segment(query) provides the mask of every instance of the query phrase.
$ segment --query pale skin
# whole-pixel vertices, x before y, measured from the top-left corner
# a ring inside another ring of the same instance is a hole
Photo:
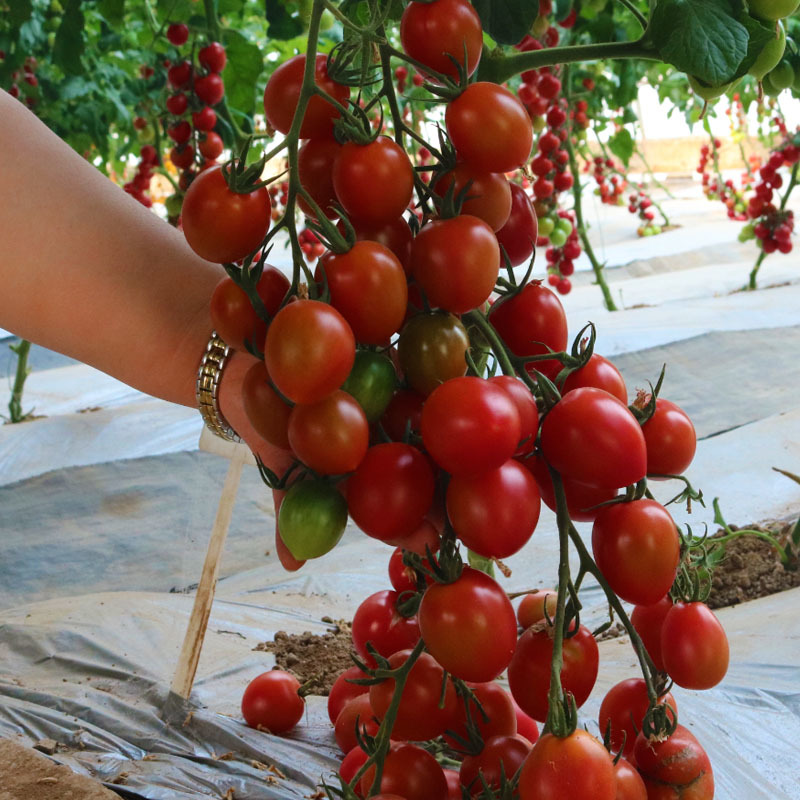
[[[0,327],[21,337],[84,362],[152,396],[196,408],[195,385],[198,366],[213,327],[209,313],[209,299],[225,270],[196,256],[181,233],[151,213],[71,149],[14,98],[0,90],[0,196],[5,197],[0,235]],[[280,475],[292,461],[289,454],[268,444],[252,430],[243,409],[241,397],[242,378],[255,359],[247,353],[235,353],[225,367],[220,388],[220,407],[225,418],[267,465]]]

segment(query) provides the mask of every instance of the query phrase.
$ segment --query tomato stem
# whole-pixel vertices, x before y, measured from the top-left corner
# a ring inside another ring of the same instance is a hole
[[[31,344],[28,340],[22,339],[16,344],[9,345],[9,349],[16,354],[17,362],[14,381],[8,406],[10,423],[18,423],[30,418],[32,412],[23,413],[22,408],[22,396],[24,384],[31,370],[28,366],[28,356]]]
[[[477,72],[477,80],[502,83],[516,75],[529,70],[569,63],[632,58],[657,61],[661,59],[652,46],[641,39],[627,42],[613,42],[550,48],[523,52],[508,56],[483,53]]]

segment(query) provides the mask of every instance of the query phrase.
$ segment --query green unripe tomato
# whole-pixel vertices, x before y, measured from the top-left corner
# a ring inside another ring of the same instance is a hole
[[[282,502],[278,517],[278,527],[281,538],[294,558],[298,560],[305,560],[319,557],[330,551],[340,541],[345,529],[348,515],[347,504],[344,498],[332,484],[319,480],[308,480],[295,484],[289,489]]]
[[[556,228],[561,231],[568,236],[572,233],[573,229],[572,223],[569,219],[559,216],[556,223]]]
[[[552,246],[559,248],[564,246],[566,242],[567,238],[567,234],[562,230],[560,228],[556,228],[548,237]]]
[[[769,74],[769,79],[772,86],[778,92],[790,87],[794,83],[795,77],[794,70],[791,65],[787,60],[782,60]]]
[[[532,126],[534,131],[538,133],[542,131],[546,126],[546,118],[543,116],[534,116],[532,119]]]
[[[541,38],[546,32],[550,26],[550,22],[546,16],[538,15],[534,22],[531,29],[531,35],[535,38]]]
[[[766,44],[749,70],[749,74],[760,80],[769,72],[776,67],[783,57],[786,45],[786,35],[783,26],[778,24],[778,35]]]
[[[785,18],[794,12],[800,4],[800,0],[748,0],[749,11],[754,16],[769,21],[774,21]]]
[[[541,217],[538,222],[538,232],[540,236],[548,237],[555,227],[555,221],[550,217]]]
[[[698,96],[707,102],[719,98],[738,83],[738,81],[733,81],[723,85],[714,87],[701,83],[698,79],[690,75],[688,77],[690,86]]]
[[[326,9],[323,12],[320,19],[320,31],[325,32],[329,30],[333,27],[335,22],[335,18],[331,12]]]
[[[653,235],[657,235],[661,233],[663,228],[659,225],[653,225],[652,228]]]
[[[354,365],[348,377],[341,388],[354,397],[361,406],[369,423],[377,421],[382,415],[392,397],[397,384],[397,374],[391,361],[387,356],[368,350],[359,350],[356,354]]]

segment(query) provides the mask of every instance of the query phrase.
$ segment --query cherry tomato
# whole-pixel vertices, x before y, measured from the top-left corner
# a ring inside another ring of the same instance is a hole
[[[482,26],[478,14],[468,0],[436,0],[430,3],[410,2],[401,17],[400,36],[403,49],[411,57],[433,70],[454,79],[458,78],[458,64],[466,67],[467,76],[472,75],[478,65],[483,45]],[[466,52],[466,66],[464,61]]]
[[[586,731],[579,728],[565,738],[559,738],[549,733],[542,736],[536,743],[523,764],[520,774],[518,786],[520,800],[574,800],[578,798],[591,798],[595,800],[616,800],[616,780],[612,760],[608,752],[598,740]]]
[[[601,509],[596,507],[614,498],[618,490],[592,486],[571,479],[563,474],[561,478],[570,519],[574,521],[593,521]],[[536,454],[526,458],[522,461],[535,477],[540,490],[542,501],[553,511],[557,511],[557,504],[551,476],[548,468],[543,458]]]
[[[418,587],[417,582],[417,571],[410,566],[407,566],[403,561],[405,550],[398,546],[393,551],[389,561],[388,570],[390,581],[394,590],[401,594],[407,591],[416,592]],[[429,585],[432,579],[424,575],[423,581],[424,585]],[[423,565],[427,568],[431,568],[428,559],[423,558]],[[430,523],[424,520],[423,525],[430,526],[430,530],[434,530]],[[438,534],[435,534],[437,542],[436,545],[438,548]]]
[[[358,745],[350,750],[342,761],[339,768],[338,773],[343,782],[349,784],[367,760],[369,755]]]
[[[278,519],[281,538],[295,559],[304,560],[320,557],[334,548],[343,535],[347,520],[347,504],[343,497],[332,484],[319,480],[306,480],[295,484],[288,490],[281,504]]]
[[[519,293],[499,301],[490,309],[489,320],[505,343],[516,356],[544,355],[548,347],[557,352],[564,351],[567,345],[567,319],[562,305],[555,294],[538,281],[530,281]],[[531,375],[536,369],[552,379],[561,368],[561,363],[553,358],[542,361],[532,362],[526,367]]]
[[[511,207],[508,219],[504,225],[495,233],[499,244],[505,252],[512,266],[516,266],[528,261],[531,257],[538,237],[538,220],[532,203],[525,190],[516,184],[511,183]]]
[[[420,430],[422,409],[425,401],[424,396],[412,390],[401,389],[394,394],[387,407],[381,419],[381,424],[388,437],[395,441],[402,441],[407,432],[418,435]]]
[[[547,696],[550,686],[550,664],[553,648],[553,627],[549,625],[543,627],[535,626],[525,631],[520,637],[508,669],[509,688],[515,700],[526,714],[543,723],[546,719],[549,706]],[[561,673],[561,682],[564,692],[572,692],[578,708],[586,701],[594,686],[598,674],[599,654],[597,644],[589,629],[581,625],[575,636],[563,639],[563,665]]]
[[[370,350],[358,350],[356,354],[354,366],[341,388],[356,399],[370,423],[377,421],[383,414],[394,393],[397,382],[397,377],[393,363],[388,357]]]
[[[413,533],[421,523],[432,502],[434,494],[434,475],[429,463],[423,454],[413,446],[401,443],[383,443],[370,448],[358,468],[348,481],[347,492],[350,514],[355,524],[370,536],[386,541],[401,539]]]
[[[430,305],[455,313],[465,313],[482,305],[492,293],[498,275],[499,253],[497,241],[491,228],[482,219],[465,214],[448,219],[435,220],[425,225],[413,241],[411,253],[412,274],[425,294]]]
[[[418,314],[410,319],[401,331],[398,343],[398,355],[401,368],[411,388],[424,395],[428,395],[438,386],[451,379],[465,375],[467,370],[466,353],[469,346],[469,337],[462,323],[453,315],[441,312]]]
[[[461,214],[474,216],[484,221],[495,232],[502,228],[508,220],[512,205],[512,194],[511,185],[503,173],[481,172],[468,164],[462,162],[440,177],[433,186],[434,192],[441,197],[445,197],[449,190],[455,200],[461,197],[463,201],[460,210]]]
[[[664,667],[675,683],[684,688],[699,690],[711,688],[723,679],[727,671],[729,660],[729,644],[724,629],[715,614],[702,602],[678,602],[666,613],[661,632],[661,645]]]
[[[271,216],[271,206],[265,186],[246,194],[240,194],[228,189],[221,167],[212,167],[200,173],[192,182],[184,198],[181,215],[184,234],[190,246],[201,258],[218,263],[230,263],[244,258],[258,248],[267,233]]]
[[[552,621],[555,617],[557,602],[557,592],[553,589],[540,589],[532,593],[523,596],[517,610],[517,618],[521,627],[526,629],[540,621],[546,619],[545,611]]]
[[[468,755],[463,759],[459,773],[461,784],[467,788],[472,796],[479,796],[484,790],[484,783],[494,789],[499,791],[503,774],[509,782],[530,753],[532,745],[523,736],[513,735],[497,735],[486,740],[483,749],[477,755]]]
[[[383,245],[393,252],[400,262],[405,272],[409,275],[410,265],[410,256],[413,237],[410,226],[404,217],[400,216],[395,220],[377,225],[372,225],[355,219],[351,220],[357,240],[367,240],[377,242]]]
[[[510,394],[515,403],[520,419],[520,442],[514,455],[519,456],[532,451],[534,447],[536,434],[538,430],[538,410],[534,396],[528,387],[518,378],[507,375],[496,375],[488,379],[490,383],[501,386]]]
[[[297,403],[312,403],[320,400],[341,386],[351,371],[355,358],[355,342],[351,328],[339,312],[327,304],[313,300],[298,300],[283,307],[275,316],[268,329],[265,344],[265,358],[267,369],[273,381],[282,394]]]
[[[605,390],[627,405],[628,400],[626,384],[619,370],[609,361],[601,355],[593,353],[586,365],[568,375],[562,385],[562,394],[581,387],[590,386]]]
[[[348,753],[358,746],[358,740],[356,736],[356,725],[359,732],[374,736],[379,728],[379,723],[374,716],[370,702],[368,693],[363,693],[350,698],[344,705],[338,715],[334,724],[334,736],[339,747],[343,753]]]
[[[257,315],[246,292],[242,289],[229,277],[225,277],[217,284],[211,298],[209,311],[215,329],[225,343],[237,350],[247,351],[247,342],[259,349],[263,346],[267,326]],[[273,316],[278,310],[290,286],[288,278],[276,268],[268,265],[264,268],[256,289],[269,315]]]
[[[423,441],[427,450],[437,464],[452,474],[471,474],[482,473],[501,466],[514,454],[520,438],[520,420],[516,406],[508,392],[484,379],[475,377],[462,377],[449,380],[433,390],[423,406],[421,425]]]
[[[550,411],[544,419],[541,429],[541,445],[543,457],[557,470],[573,480],[603,488],[614,489],[638,482],[646,473],[646,448],[643,434],[637,420],[625,405],[606,391],[590,387],[582,387],[567,393]]]
[[[357,653],[370,665],[375,664],[366,647],[368,641],[381,656],[388,657],[399,650],[413,649],[420,637],[420,630],[416,617],[403,617],[397,610],[398,593],[391,590],[383,590],[369,596],[361,603],[354,616],[352,627],[353,643]]]
[[[434,757],[421,747],[406,743],[393,743],[385,760],[380,785],[380,792],[398,795],[405,800],[448,800],[448,791],[447,782],[441,767]],[[359,784],[360,791],[366,796],[369,792],[375,779],[375,767],[373,766],[366,771]]]
[[[634,745],[634,757],[639,771],[644,778],[648,791],[648,798],[654,797],[660,800],[669,800],[683,798],[691,800],[712,800],[714,792],[714,782],[712,768],[706,752],[691,732],[683,726],[679,724],[673,734],[663,741],[649,740],[640,732]]]
[[[529,158],[533,141],[533,131],[530,118],[525,108],[513,94],[497,84],[488,82],[477,82],[471,84],[457,97],[448,104],[445,114],[446,129],[460,159],[479,169],[491,172],[509,172],[523,165]]]
[[[444,669],[428,654],[423,652],[412,666],[403,689],[391,735],[394,740],[424,741],[438,737],[451,727],[458,711],[458,701],[453,683],[448,679],[444,685]],[[378,719],[382,721],[386,714],[392,701],[396,686],[395,679],[388,678],[370,687],[369,692],[371,705]],[[396,669],[406,663],[412,650],[401,650],[391,655],[388,660],[391,669]]]
[[[656,603],[646,606],[637,606],[633,609],[630,619],[653,663],[658,670],[665,671],[661,642],[661,633],[664,620],[673,604],[670,595],[666,595]]]
[[[301,54],[289,59],[278,67],[269,78],[264,92],[264,106],[266,117],[272,127],[284,134],[289,132],[297,106],[307,57]],[[331,136],[334,120],[340,116],[338,110],[319,95],[315,95],[309,100],[299,132],[300,138]],[[337,83],[328,77],[326,56],[319,53],[316,57],[315,72],[315,83],[343,106],[347,104],[349,97],[349,88]]]
[[[493,681],[482,683],[467,683],[479,705],[479,709],[471,699],[469,703],[469,714],[473,724],[477,729],[484,743],[496,736],[514,736],[517,732],[517,720],[514,702],[508,692],[498,683]],[[445,736],[448,744],[456,750],[463,750],[468,739],[467,722],[467,703],[463,697],[459,696],[457,717],[450,726],[450,735]]]
[[[284,733],[294,727],[302,717],[305,707],[304,699],[297,693],[301,685],[294,676],[282,670],[271,670],[256,677],[248,685],[242,697],[242,713],[248,725],[254,728],[262,728],[274,734]]]
[[[411,202],[414,186],[414,173],[412,164],[406,152],[390,138],[382,135],[368,144],[347,143],[343,145],[333,164],[332,180],[338,200],[349,215],[367,224],[380,225],[392,222],[402,215]]]
[[[262,437],[275,446],[285,450],[291,450],[288,434],[289,417],[292,410],[270,386],[264,363],[259,361],[253,364],[245,375],[242,385],[242,399],[245,412],[251,425]]]
[[[342,672],[335,680],[328,695],[327,704],[329,719],[333,725],[339,714],[346,703],[354,697],[365,694],[369,691],[369,686],[350,682],[354,680],[365,679],[369,677],[358,666],[353,665]]]
[[[288,437],[292,450],[303,463],[321,475],[338,475],[354,471],[367,452],[369,436],[368,423],[362,408],[349,393],[337,390],[315,403],[295,405],[290,414],[288,425]]]
[[[617,792],[615,800],[648,800],[648,796],[647,789],[643,780],[636,768],[626,758],[622,758],[614,765],[615,776],[616,780]]]
[[[633,604],[646,605],[658,602],[670,589],[675,578],[680,558],[680,539],[674,521],[664,506],[649,498],[609,505],[600,510],[595,519],[592,531],[592,547],[595,561],[614,592],[622,599]]]
[[[332,168],[336,157],[341,149],[341,144],[331,137],[308,139],[299,149],[297,160],[300,184],[310,195],[324,213],[330,218],[334,218],[338,215],[333,208],[336,198],[332,176]],[[304,213],[312,217],[316,216],[311,207],[302,195],[298,195],[298,204]]]
[[[624,756],[630,756],[633,752],[635,741],[649,707],[649,700],[646,684],[643,678],[628,678],[614,685],[605,695],[600,705],[598,721],[600,731],[604,735],[609,725],[610,741],[613,753],[624,747]],[[659,702],[667,702],[677,714],[677,705],[671,693],[659,698]]]
[[[418,612],[420,631],[432,656],[450,673],[465,680],[484,682],[495,679],[508,665],[515,648],[517,631],[514,610],[504,591],[491,577],[476,569],[464,567],[461,577],[449,584],[433,583],[424,593]]]
[[[536,481],[527,469],[511,458],[499,467],[475,474],[454,474],[448,485],[446,499],[448,516],[456,534],[468,549],[488,558],[505,558],[519,551],[530,539],[538,522],[541,503]]]
[[[696,431],[688,415],[676,404],[668,400],[657,398],[655,411],[652,417],[643,424],[642,429],[647,447],[647,475],[678,475],[683,473],[689,466],[694,456],[696,448]]]
[[[348,322],[357,341],[363,344],[384,345],[401,326],[404,321],[408,297],[406,276],[401,264],[391,250],[376,242],[358,240],[349,251],[339,254],[332,253],[321,259],[320,268],[324,270],[330,292],[331,303]]]
[[[512,697],[514,705],[517,722],[517,733],[525,738],[533,744],[539,739],[539,730],[537,722],[523,711]]]

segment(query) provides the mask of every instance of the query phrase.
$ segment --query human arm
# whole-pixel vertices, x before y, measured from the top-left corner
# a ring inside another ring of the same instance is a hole
[[[5,199],[0,216],[0,327],[95,367],[152,396],[195,407],[195,384],[198,366],[213,327],[209,313],[209,298],[225,270],[194,255],[180,232],[167,225],[106,178],[56,136],[19,102],[0,90],[0,189]],[[229,423],[275,471],[288,463],[288,455],[267,445],[251,429],[241,406],[241,380],[253,360],[248,354],[235,353],[224,370],[220,391],[220,406]]]

